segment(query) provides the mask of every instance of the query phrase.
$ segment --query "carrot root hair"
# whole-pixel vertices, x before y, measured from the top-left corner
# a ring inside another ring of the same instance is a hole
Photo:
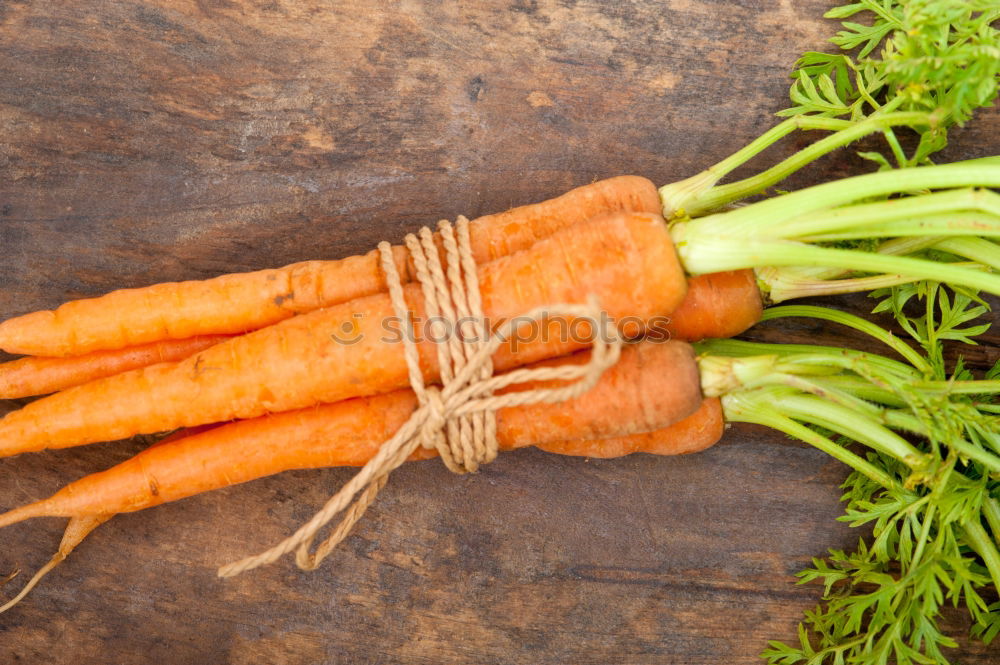
[[[17,595],[0,607],[0,614],[9,610],[22,601],[48,573],[61,563],[85,537],[98,526],[109,519],[113,515],[108,514],[104,515],[88,515],[72,517],[69,521],[57,551],[53,556],[25,585]],[[17,569],[1,582],[0,587],[13,580],[21,571]]]
[[[0,588],[10,582],[18,576],[20,572],[20,568],[15,568],[12,572],[2,579],[0,579]]]

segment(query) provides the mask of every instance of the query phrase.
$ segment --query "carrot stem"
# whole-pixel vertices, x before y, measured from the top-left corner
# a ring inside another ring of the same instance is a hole
[[[705,236],[720,235],[770,235],[771,230],[785,228],[787,237],[787,220],[795,218],[803,219],[807,214],[874,198],[905,192],[975,187],[1000,187],[1000,156],[946,164],[874,173],[851,177],[817,185],[725,212],[713,214],[699,219],[676,224],[675,227],[692,226],[702,230]],[[813,228],[812,233],[820,232],[821,228]]]
[[[957,436],[949,440],[948,445],[964,458],[973,459],[995,473],[1000,473],[1000,457]],[[926,427],[911,413],[894,411],[887,414],[887,424],[927,437],[929,433]]]
[[[687,270],[694,274],[749,268],[762,265],[773,266],[813,265],[835,267],[868,272],[894,273],[911,276],[914,280],[925,279],[959,285],[1000,295],[1000,276],[984,273],[980,270],[921,259],[814,246],[798,242],[778,239],[728,238],[703,236],[697,240],[677,241],[678,251]]]
[[[995,242],[986,238],[968,237],[954,237],[943,239],[935,244],[934,248],[966,258],[996,270],[1000,270],[1000,246]]]
[[[767,426],[804,441],[848,466],[888,489],[901,488],[896,480],[861,457],[815,431],[799,423],[775,409],[767,399],[761,399],[759,394],[735,393],[722,398],[724,412],[728,422],[745,422]]]
[[[1000,543],[1000,501],[990,496],[984,497],[983,511],[992,532],[994,542]]]
[[[877,403],[888,407],[899,408],[907,406],[905,401],[898,394],[883,386],[877,386],[867,379],[853,375],[836,375],[823,377],[820,382],[824,388],[831,388],[843,391],[864,401]],[[896,413],[891,409],[885,411],[887,422],[892,417],[887,414]]]
[[[782,356],[794,356],[797,363],[813,362],[819,364],[840,363],[848,370],[855,362],[890,373],[902,380],[910,382],[918,380],[922,377],[917,370],[901,362],[875,354],[850,349],[825,347],[820,345],[774,344],[733,340],[714,339],[694,344],[699,353],[714,353],[722,355],[747,356],[766,354],[774,354]]]
[[[673,224],[671,234],[686,271],[693,275],[758,267],[807,266],[832,269],[901,276],[914,281],[925,279],[944,282],[1000,294],[1000,276],[983,273],[980,265],[970,266],[878,252],[811,246],[809,242],[849,235],[853,238],[880,238],[893,235],[930,234],[937,243],[942,235],[979,235],[983,230],[1000,235],[1000,194],[964,189],[870,203],[854,203],[865,199],[930,188],[943,189],[955,187],[1000,186],[1000,157],[967,162],[870,174],[819,185],[720,214]],[[974,248],[982,253],[991,248],[979,245]],[[982,216],[968,217],[969,210],[977,211]]]
[[[852,272],[841,268],[789,266],[756,268],[756,273],[760,289],[767,294],[769,303],[777,303],[798,298],[861,292],[918,281],[908,275],[886,274],[862,277],[844,277]],[[883,242],[877,249],[878,253],[890,255],[906,255],[929,249],[942,251],[976,262],[962,266],[973,268],[986,267],[1000,271],[1000,247],[990,239],[966,236],[960,236],[944,238],[936,236],[902,236]]]
[[[680,212],[694,217],[719,208],[724,205],[764,191],[820,157],[872,133],[894,126],[921,126],[929,123],[929,114],[914,112],[899,112],[875,116],[859,122],[811,116],[796,116],[780,123],[731,156],[691,178],[661,187],[660,192],[664,216],[669,220]],[[811,130],[832,130],[837,132],[814,143],[759,174],[727,185],[717,186],[718,180],[796,129]]]
[[[883,274],[865,277],[834,279],[805,279],[798,275],[794,269],[766,268],[757,271],[763,288],[768,293],[768,302],[777,303],[800,298],[867,292],[877,289],[910,283],[917,280],[909,276],[896,274]]]
[[[995,588],[1000,589],[1000,553],[993,541],[989,536],[978,519],[971,519],[962,524],[966,540],[972,549],[981,557],[989,572]]]
[[[780,399],[780,408],[791,417],[815,424],[848,436],[878,451],[894,457],[914,470],[922,469],[924,456],[917,448],[894,433],[858,412],[811,395],[788,395]]]
[[[801,317],[818,319],[840,324],[862,332],[886,345],[901,356],[915,368],[927,375],[931,373],[931,367],[924,357],[901,339],[876,324],[849,313],[823,307],[800,305],[788,305],[766,309],[760,320],[765,321],[789,317]]]
[[[893,236],[902,234],[877,230],[873,233],[863,233],[873,226],[871,220],[878,220],[879,226],[917,219],[926,225],[938,220],[962,219],[954,213],[982,212],[976,219],[981,220],[981,230],[990,229],[996,232],[996,223],[991,221],[1000,215],[1000,195],[988,190],[969,188],[961,188],[902,198],[853,205],[821,212],[811,212],[789,218],[780,225],[770,227],[768,234],[777,237],[792,237],[806,241],[832,240],[861,237]],[[947,232],[947,226],[943,225],[942,233]],[[928,235],[927,230],[919,235]]]

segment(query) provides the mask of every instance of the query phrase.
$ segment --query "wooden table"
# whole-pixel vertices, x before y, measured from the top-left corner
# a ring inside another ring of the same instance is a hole
[[[663,184],[696,172],[769,128],[786,102],[787,75],[800,52],[821,47],[836,26],[820,18],[829,2],[517,0],[450,3],[195,0],[43,2],[0,3],[0,315],[7,317],[118,288],[350,255],[442,217],[476,215],[546,198],[601,177],[636,172]],[[282,664],[493,663],[753,663],[768,639],[794,640],[796,623],[821,595],[818,586],[793,586],[794,573],[831,547],[853,547],[860,533],[836,522],[842,465],[764,428],[734,427],[720,444],[701,454],[676,458],[632,457],[608,461],[562,458],[530,450],[509,454],[474,476],[453,476],[432,460],[399,470],[356,532],[316,573],[301,573],[288,561],[225,582],[215,577],[216,566],[273,544],[306,518],[351,474],[345,470],[294,472],[116,519],[98,530],[17,609],[0,617],[0,663],[268,663]],[[127,458],[144,445],[133,441],[0,460],[0,508],[44,496],[69,481]],[[18,524],[0,535],[0,571],[41,566],[55,548],[63,521]],[[988,111],[955,135],[946,156],[955,159],[996,152],[1000,115]],[[754,329],[753,338],[844,342],[844,332],[811,322]],[[793,179],[796,186],[860,171],[868,166],[841,152]],[[765,155],[762,164],[789,154],[813,137],[798,135]],[[995,663],[996,653],[976,646],[964,651],[962,663]],[[869,303],[855,297],[835,303],[863,313]],[[996,354],[984,347],[972,359],[985,364]],[[962,636],[965,619],[955,614],[952,628]]]

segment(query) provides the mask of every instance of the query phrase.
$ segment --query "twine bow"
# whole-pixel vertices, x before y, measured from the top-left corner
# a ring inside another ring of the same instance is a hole
[[[443,266],[433,234],[427,227],[405,238],[421,288],[427,319],[447,326],[446,339],[435,344],[442,387],[426,386],[420,366],[413,326],[389,243],[382,242],[379,249],[394,313],[405,325],[403,340],[409,380],[419,405],[408,420],[355,476],[328,500],[324,507],[290,537],[266,551],[225,566],[218,571],[220,577],[230,577],[274,561],[294,550],[298,567],[312,571],[344,539],[386,483],[390,473],[408,459],[418,447],[436,449],[447,468],[456,473],[472,472],[497,457],[496,413],[499,409],[530,404],[562,402],[579,396],[594,386],[604,372],[618,361],[622,343],[592,297],[586,305],[562,304],[538,308],[508,321],[491,334],[483,314],[475,262],[472,256],[467,218],[459,217],[454,227],[447,221],[440,221],[438,227],[446,261]],[[532,321],[545,323],[552,316],[589,320],[594,343],[588,363],[516,370],[494,377],[491,356],[517,332],[518,327]],[[494,394],[503,388],[526,381],[563,381],[558,386]],[[309,551],[319,531],[341,512],[342,519],[315,551]],[[466,334],[465,325],[472,323],[474,336]]]

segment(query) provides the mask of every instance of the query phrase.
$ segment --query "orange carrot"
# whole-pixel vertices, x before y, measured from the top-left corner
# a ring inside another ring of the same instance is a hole
[[[149,448],[112,469],[77,480],[49,498],[0,515],[0,527],[31,517],[128,512],[291,469],[362,465],[372,457],[380,445],[404,423],[417,405],[412,391],[402,390],[371,397],[359,398],[224,425]],[[505,408],[497,412],[497,438],[502,450],[567,439],[584,439],[658,429],[688,417],[702,404],[699,373],[691,346],[680,342],[645,343],[625,347],[619,362],[604,373],[595,387],[578,398],[558,404],[542,404]],[[586,361],[586,352],[540,365]],[[513,387],[518,390],[553,385],[557,382],[534,383]],[[422,449],[417,457],[424,458],[436,453]]]
[[[307,261],[276,269],[225,275],[210,280],[163,283],[143,288],[119,290],[97,298],[70,301],[57,309],[35,312],[0,322],[0,348],[11,353],[45,356],[79,355],[97,350],[122,348],[164,339],[179,339],[208,334],[237,334],[264,327],[295,315],[381,292],[386,288],[378,254],[373,252],[336,261]],[[483,263],[528,248],[538,240],[573,224],[606,212],[625,211],[659,213],[659,197],[653,182],[637,176],[619,176],[578,188],[551,200],[476,219],[470,224],[471,248],[476,262]],[[402,247],[393,248],[402,280],[409,281],[413,272],[407,269],[408,252]]]
[[[177,363],[165,363],[108,377],[40,399],[0,419],[0,455],[71,446],[238,418],[247,418],[396,389],[408,384],[403,348],[386,330],[385,322],[393,319],[393,309],[388,295],[380,294],[301,315],[262,330],[228,340]],[[494,323],[552,303],[581,303],[592,293],[614,321],[633,317],[641,319],[669,314],[683,298],[686,282],[662,217],[643,213],[620,213],[592,219],[540,241],[531,247],[481,266],[480,285],[485,316]],[[557,357],[585,346],[587,341],[559,331],[560,324],[570,332],[575,327],[554,316],[548,330],[551,336],[533,335],[524,327],[527,339],[512,338],[493,355],[498,371],[544,358]],[[434,341],[422,338],[418,344],[421,366],[427,381],[435,381],[439,371]],[[404,289],[417,321],[425,321],[420,285],[409,284]]]
[[[669,322],[665,327],[667,333],[673,338],[694,342],[709,338],[727,338],[740,334],[759,321],[763,311],[763,301],[753,270],[736,270],[702,275],[688,279],[688,292],[683,302],[670,316]]]
[[[10,399],[51,393],[126,371],[164,362],[172,362],[181,360],[229,338],[227,335],[208,335],[179,340],[167,340],[116,350],[94,352],[87,354],[62,358],[40,357],[28,357],[0,364],[0,399]]]
[[[698,452],[715,444],[723,436],[725,425],[721,403],[718,398],[705,398],[698,410],[686,418],[667,427],[647,432],[615,437],[590,440],[561,441],[537,444],[538,448],[551,453],[598,458],[608,458],[619,457],[639,452],[661,455],[674,455]]]
[[[704,275],[688,279],[686,297],[660,330],[671,338],[691,342],[709,338],[725,338],[739,334],[757,322],[762,312],[761,296],[752,271],[742,270]],[[168,350],[152,356],[146,363],[139,363],[141,350],[148,347],[140,346],[61,359],[39,358],[24,359],[0,365],[0,399],[47,393],[86,382],[74,376],[60,384],[54,382],[43,384],[47,380],[37,376],[35,367],[49,367],[60,375],[77,362],[90,357],[115,360],[120,357],[135,358],[135,365],[114,368],[109,362],[107,371],[93,374],[86,381],[155,363],[187,357],[199,349],[186,353],[182,349],[189,340],[167,341],[150,344],[169,349],[176,343],[178,351],[176,358],[170,358]],[[229,336],[206,336],[198,339],[226,340]],[[45,390],[39,389],[36,385],[47,385]]]

